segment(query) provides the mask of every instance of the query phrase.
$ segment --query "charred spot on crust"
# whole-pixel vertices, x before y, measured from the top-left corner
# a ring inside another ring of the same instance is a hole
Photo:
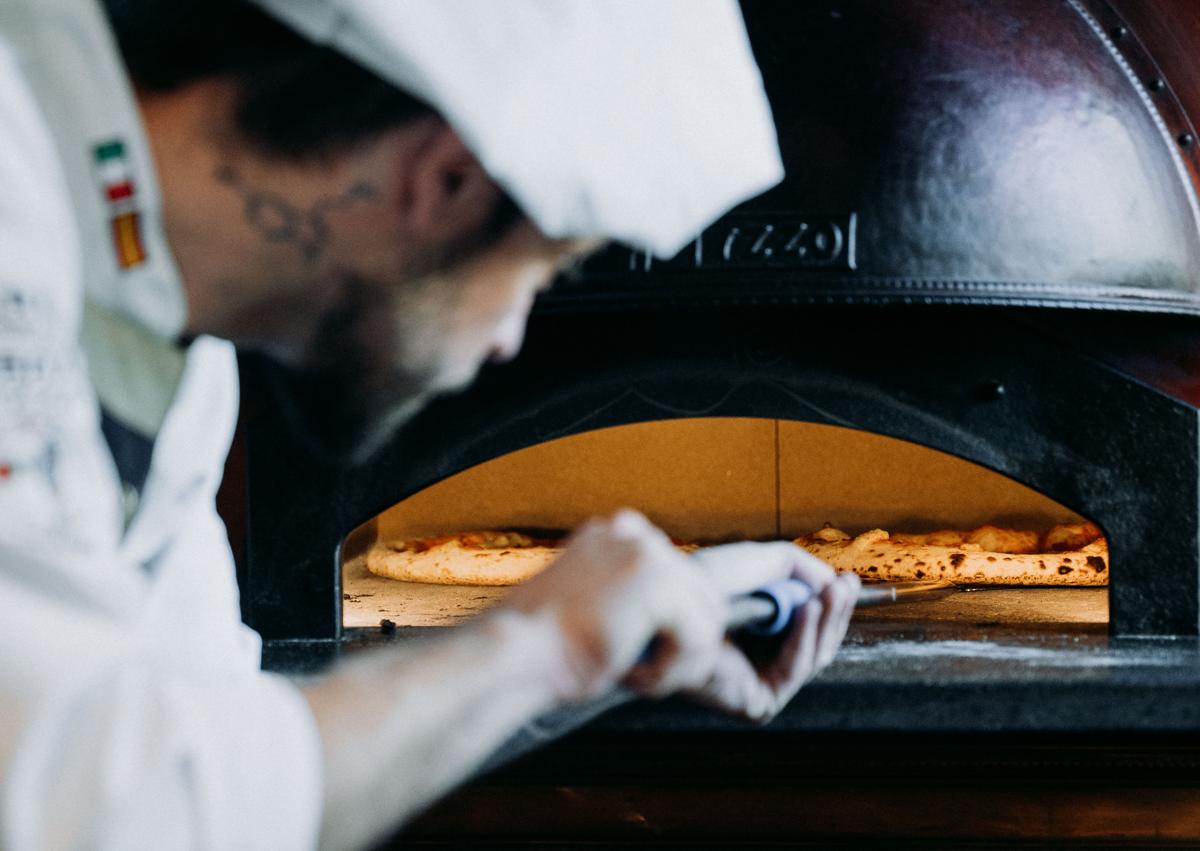
[[[1106,571],[1107,566],[1103,558],[1096,556],[1088,556],[1086,560],[1088,566],[1090,567],[1098,573]]]
[[[895,559],[894,558],[893,563],[897,564],[901,563],[903,559],[899,557]]]
[[[914,573],[917,579],[923,579],[926,575],[923,570],[918,570]]]
[[[877,566],[873,565],[867,567],[867,572],[878,572],[878,570]]]
[[[986,560],[990,563],[993,563],[997,561],[996,557],[992,556],[988,556]]]
[[[1057,571],[1059,575],[1067,575],[1073,572],[1072,568],[1065,565],[1065,564],[1059,566]]]
[[[921,567],[925,566],[925,562],[923,561],[917,561],[915,564],[916,567]]]
[[[961,553],[955,553],[950,556],[950,562],[952,566],[956,567],[960,566],[965,559],[965,555]]]
[[[1038,564],[1041,569],[1046,569],[1047,567],[1046,562],[1045,564],[1044,560],[1039,560]]]

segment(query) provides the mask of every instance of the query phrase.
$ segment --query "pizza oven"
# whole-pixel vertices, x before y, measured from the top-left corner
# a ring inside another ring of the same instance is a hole
[[[348,469],[321,461],[269,406],[246,418],[235,460],[249,478],[241,583],[245,618],[265,636],[267,666],[305,674],[360,646],[408,641],[461,622],[502,598],[504,589],[413,585],[370,576],[362,555],[375,541],[489,528],[568,528],[588,516],[630,504],[678,537],[702,541],[793,537],[829,522],[855,532],[875,527],[916,532],[993,523],[1032,530],[1083,519],[1099,525],[1111,546],[1106,587],[982,589],[858,613],[840,659],[767,729],[754,729],[674,701],[634,704],[603,715],[565,741],[491,773],[430,813],[405,839],[431,845],[495,842],[778,843],[1018,843],[1200,841],[1200,256],[1200,157],[1191,116],[1200,115],[1200,23],[1187,1],[1023,0],[844,0],[803,4],[745,0],[747,22],[780,130],[788,177],[781,186],[731,212],[669,262],[614,245],[564,278],[535,308],[523,353],[513,364],[488,368],[466,393],[434,403],[367,464]],[[245,359],[247,397],[264,395],[271,367]]]

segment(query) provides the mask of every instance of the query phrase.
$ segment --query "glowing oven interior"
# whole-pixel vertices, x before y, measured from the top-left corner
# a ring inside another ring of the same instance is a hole
[[[475,530],[515,528],[569,529],[591,516],[628,506],[638,508],[676,539],[710,542],[794,538],[830,523],[853,534],[874,528],[911,532],[996,525],[1042,531],[1054,525],[1084,519],[1070,509],[1001,474],[942,452],[869,432],[789,420],[746,418],[702,418],[638,423],[587,432],[536,445],[475,466],[408,497],[351,533],[343,547],[343,626],[376,627],[387,620],[399,627],[449,626],[475,614],[503,598],[507,588],[409,583],[376,577],[367,571],[363,555],[373,543]],[[957,622],[974,625],[1033,625],[1104,629],[1108,622],[1108,588],[1000,588],[860,612],[860,618]]]

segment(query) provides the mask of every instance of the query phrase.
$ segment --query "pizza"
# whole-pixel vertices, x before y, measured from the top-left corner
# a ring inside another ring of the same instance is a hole
[[[544,570],[562,551],[564,539],[539,537],[512,531],[481,531],[377,544],[368,552],[367,569],[376,575],[399,580],[440,584],[498,586],[519,584]]]
[[[894,581],[945,580],[963,585],[1101,586],[1108,584],[1108,547],[1100,529],[1091,523],[1057,525],[1044,533],[1007,529],[986,525],[970,531],[940,531],[924,534],[891,533],[877,528],[854,536],[829,525],[794,542],[841,571],[855,572],[865,580]]]
[[[491,530],[411,539],[389,543],[378,543],[368,553],[366,561],[368,570],[378,576],[406,581],[455,585],[501,586],[518,584],[541,572],[561,554],[566,544],[566,535],[529,534],[525,532]],[[682,552],[692,552],[700,547],[695,544],[673,539],[672,543]]]
[[[828,525],[814,533],[797,538],[794,542],[842,572],[855,572],[867,581],[946,580],[960,584],[1064,586],[1107,585],[1108,546],[1097,526],[1085,523],[1059,525],[1042,534],[987,525],[968,531],[940,531],[922,534],[891,533],[876,529],[854,536]],[[373,574],[397,580],[438,584],[500,586],[518,584],[541,572],[561,554],[566,543],[562,536],[539,536],[516,531],[478,531],[376,544],[367,555],[367,567]],[[673,539],[675,546],[685,553],[697,550],[699,545]]]

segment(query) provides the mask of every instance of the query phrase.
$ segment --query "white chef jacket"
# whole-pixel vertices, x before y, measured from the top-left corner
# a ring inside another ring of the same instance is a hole
[[[146,139],[111,33],[96,0],[4,0],[0,5],[0,849],[39,848],[307,848],[315,844],[321,813],[320,739],[306,701],[287,680],[261,672],[259,637],[240,623],[233,559],[213,502],[236,419],[237,391],[234,353],[227,343],[202,337],[184,350],[172,344],[184,323],[182,287],[161,230],[159,196]],[[107,417],[153,439],[148,471],[139,489],[124,488],[100,424],[102,407]]]

